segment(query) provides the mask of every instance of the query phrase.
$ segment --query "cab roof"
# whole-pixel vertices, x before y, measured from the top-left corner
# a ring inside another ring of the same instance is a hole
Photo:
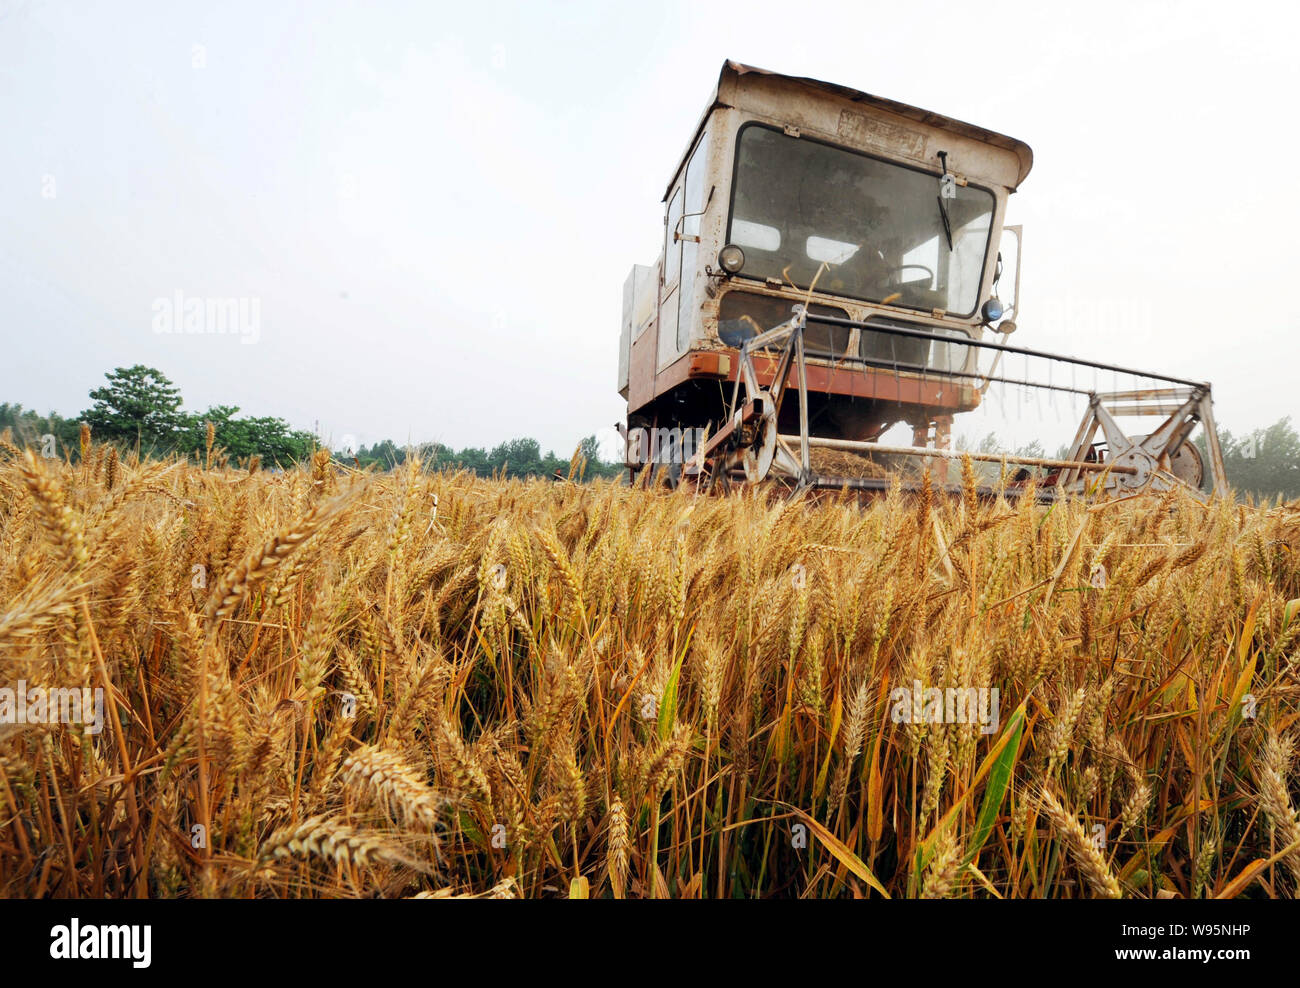
[[[729,80],[738,81],[746,75],[759,75],[793,83],[838,97],[848,102],[870,107],[997,148],[1011,152],[1018,162],[1017,175],[1012,190],[1021,183],[1031,170],[1033,159],[1032,149],[1020,140],[937,113],[840,85],[806,77],[790,76],[751,66],[729,59],[723,65],[711,98],[669,183],[665,201],[677,176],[714,110],[731,106],[722,96],[732,88],[727,85]]]

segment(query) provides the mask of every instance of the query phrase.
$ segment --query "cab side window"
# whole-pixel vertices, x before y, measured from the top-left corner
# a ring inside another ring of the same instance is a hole
[[[679,228],[682,215],[682,190],[680,185],[675,191],[670,201],[667,215],[666,232],[664,278],[664,287],[669,290],[679,278],[681,255],[679,242],[675,242],[674,235]]]
[[[701,138],[687,166],[684,187],[684,201],[683,212],[680,268],[682,273],[682,283],[679,289],[679,314],[677,332],[677,352],[685,352],[696,321],[695,277],[699,256],[699,244],[693,239],[700,236],[702,213],[706,207],[705,183],[707,154],[707,134]]]

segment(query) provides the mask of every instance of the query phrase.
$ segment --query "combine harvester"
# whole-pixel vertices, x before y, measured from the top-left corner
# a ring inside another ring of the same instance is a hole
[[[1208,384],[1009,345],[1018,315],[1021,229],[1003,226],[1007,200],[1031,170],[1032,151],[1020,141],[933,113],[836,85],[766,72],[729,61],[667,190],[663,255],[654,266],[635,266],[625,283],[618,388],[627,402],[626,461],[634,476],[647,471],[712,490],[763,482],[803,489],[886,490],[896,474],[947,485],[953,460],[1000,464],[998,488],[1010,493],[1031,481],[1037,497],[1049,499],[1067,492],[1098,498],[1184,486],[1203,498],[1228,491]],[[953,417],[979,408],[993,387],[1070,396],[1087,410],[1067,454],[1061,459],[952,449]],[[1164,420],[1150,432],[1128,433],[1116,419],[1154,415]],[[901,425],[911,430],[911,445],[882,443],[884,432]],[[1100,392],[1095,382],[1104,378],[1127,385]],[[1209,463],[1193,440],[1200,425]]]

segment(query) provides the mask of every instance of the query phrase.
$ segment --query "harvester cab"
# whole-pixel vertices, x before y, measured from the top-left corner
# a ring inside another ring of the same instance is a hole
[[[666,190],[663,251],[656,265],[634,267],[624,286],[618,389],[629,405],[625,433],[628,467],[709,486],[774,481],[793,487],[884,489],[899,475],[946,483],[949,463],[968,455],[998,475],[1000,488],[1030,480],[1039,497],[1066,491],[1113,494],[1181,485],[1203,492],[1226,490],[1208,385],[1025,348],[1008,342],[1018,320],[1021,229],[1003,226],[1008,198],[1031,171],[1032,151],[1018,140],[920,109],[836,85],[766,72],[729,61]],[[1072,395],[1086,410],[1073,442],[1057,458],[952,448],[953,417],[977,410],[995,385]],[[1134,435],[1116,420],[1133,415],[1158,415],[1163,423]],[[900,425],[911,444],[881,441]],[[1086,384],[1105,378],[1127,384],[1104,391]],[[1202,425],[1205,455],[1192,439]]]

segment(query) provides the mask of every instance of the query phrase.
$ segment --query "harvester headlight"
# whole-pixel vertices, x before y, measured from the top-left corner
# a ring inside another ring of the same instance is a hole
[[[987,325],[991,324],[1001,319],[1005,311],[1002,303],[996,298],[990,298],[984,302],[981,311],[982,321]]]
[[[743,251],[740,247],[733,244],[728,244],[719,252],[718,259],[719,266],[728,274],[733,275],[737,273],[742,269],[745,262],[745,256]]]

